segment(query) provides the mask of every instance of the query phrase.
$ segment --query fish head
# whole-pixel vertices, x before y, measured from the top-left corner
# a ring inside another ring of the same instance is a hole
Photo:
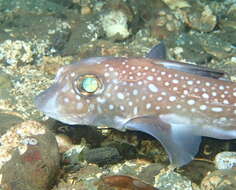
[[[105,63],[107,58],[99,57],[82,60],[76,63],[75,63],[61,67],[58,71],[55,78],[54,84],[50,87],[38,95],[35,99],[35,103],[38,109],[43,112],[48,116],[52,118],[60,121],[64,123],[73,125],[76,124],[92,125],[97,124],[103,124],[102,122],[98,123],[94,122],[103,115],[102,104],[106,103],[105,102],[105,95],[104,93],[107,87],[109,80],[108,78],[104,76]]]

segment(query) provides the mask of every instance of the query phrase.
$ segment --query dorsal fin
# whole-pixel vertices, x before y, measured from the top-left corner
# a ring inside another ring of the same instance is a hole
[[[152,48],[149,52],[149,54],[148,52],[146,56],[147,58],[156,59],[166,59],[166,50],[164,42],[163,41],[161,42],[157,45]]]
[[[165,68],[178,70],[183,72],[187,72],[188,73],[202,76],[207,77],[213,78],[215,79],[226,80],[230,80],[228,79],[227,78],[227,74],[221,71],[216,70],[200,66],[196,65],[188,64],[189,63],[184,63],[172,61],[168,61],[162,60],[164,61],[158,61],[158,64],[160,64],[164,66]]]

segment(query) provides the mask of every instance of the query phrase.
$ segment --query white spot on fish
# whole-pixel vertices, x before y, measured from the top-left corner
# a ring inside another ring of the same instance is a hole
[[[214,112],[222,112],[223,110],[223,108],[219,107],[214,107],[210,109]]]
[[[169,102],[170,101],[172,102],[176,100],[176,97],[174,96],[170,96],[169,98]]]
[[[126,110],[125,109],[125,108],[122,104],[120,107],[121,112],[122,111]]]
[[[196,110],[197,109],[193,108],[192,107],[191,112],[196,112]]]
[[[165,86],[169,86],[171,84],[169,82],[165,82],[164,84]]]
[[[199,92],[199,90],[200,89],[196,88],[194,90],[195,93]]]
[[[131,102],[130,100],[128,103],[129,106],[132,106],[133,104],[132,100]]]
[[[188,86],[189,85],[193,85],[193,81],[192,80],[188,80],[190,81],[187,81]]]
[[[142,81],[138,81],[138,85],[142,85],[144,83]]]
[[[135,78],[133,76],[129,76],[129,79],[132,80]]]
[[[161,81],[163,79],[161,77],[157,77],[157,81]]]
[[[155,108],[156,110],[160,110],[160,106],[156,106]]]
[[[135,70],[136,68],[137,67],[133,66],[132,65],[131,70]]]
[[[217,93],[215,92],[210,93],[213,95],[211,96],[217,96]]]
[[[175,84],[178,84],[179,82],[179,80],[175,79],[174,79],[171,81]]]
[[[188,90],[184,90],[183,93],[185,95],[187,95],[189,93]]]
[[[203,98],[208,99],[209,97],[210,96],[206,93],[203,93],[202,96]]]
[[[69,103],[69,99],[66,97],[65,99],[64,97],[64,102],[67,103]]]
[[[211,84],[208,82],[206,82],[205,85],[209,87]]]
[[[113,110],[114,109],[114,105],[110,104],[109,105],[109,110]]]
[[[222,86],[219,86],[220,91],[221,90],[224,90],[225,89],[224,86],[220,85]]]
[[[167,73],[163,71],[162,70],[161,75],[165,75]]]
[[[155,93],[158,92],[158,88],[153,84],[151,82],[148,86],[148,87],[150,91]]]
[[[133,94],[134,96],[138,95],[138,90],[136,89],[133,90]]]
[[[161,92],[161,95],[166,96],[168,94],[165,92]]]
[[[225,104],[229,104],[229,101],[228,100],[224,100],[223,103]]]
[[[97,97],[97,102],[103,104],[106,102],[106,99],[101,97]]]
[[[123,93],[119,92],[118,91],[117,96],[118,98],[122,100],[125,98]]]
[[[203,111],[207,109],[207,106],[205,105],[200,105],[199,109],[200,107],[200,111],[201,109]]]
[[[147,102],[146,107],[147,110],[151,108],[151,104],[149,102],[148,104]]]
[[[194,105],[195,104],[195,100],[191,99],[186,102],[190,105]]]
[[[73,72],[69,75],[72,77],[74,77],[75,76],[75,72]]]
[[[233,96],[236,96],[236,92],[235,93],[234,91]]]
[[[175,87],[174,86],[173,91],[177,91],[178,89],[179,88]]]
[[[159,96],[158,98],[157,96],[157,101],[162,101],[163,99],[163,97]]]
[[[133,114],[136,115],[137,115],[138,111],[138,107],[136,105],[133,110]]]
[[[78,95],[75,96],[76,100],[80,100],[82,98]]]
[[[80,102],[76,104],[76,108],[77,110],[81,110],[83,107],[83,103]]]
[[[107,72],[105,72],[104,75],[105,77],[109,77],[111,75]]]
[[[179,103],[176,107],[177,109],[181,109],[182,107]]]
[[[147,80],[152,81],[153,80],[153,76],[149,76],[148,75]]]

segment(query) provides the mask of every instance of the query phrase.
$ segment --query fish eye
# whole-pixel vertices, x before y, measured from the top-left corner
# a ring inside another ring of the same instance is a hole
[[[95,95],[100,94],[103,89],[103,85],[102,82],[96,75],[92,74],[87,74],[85,75],[79,76],[75,81],[74,88],[77,93],[81,95],[87,96],[91,95]]]

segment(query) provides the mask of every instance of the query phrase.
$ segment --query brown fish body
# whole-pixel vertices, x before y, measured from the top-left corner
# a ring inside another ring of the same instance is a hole
[[[82,60],[78,63],[73,64],[63,67],[59,70],[55,80],[55,84],[36,98],[36,105],[47,115],[62,122],[70,124],[105,125],[124,131],[126,129],[142,131],[151,135],[158,139],[162,144],[168,153],[171,163],[177,166],[185,164],[192,160],[198,149],[201,140],[201,136],[207,136],[222,139],[231,139],[236,138],[236,84],[232,82],[218,79],[221,74],[216,72],[212,72],[198,67],[171,61],[146,58],[128,58],[98,57]],[[200,74],[192,73],[195,71]]]

